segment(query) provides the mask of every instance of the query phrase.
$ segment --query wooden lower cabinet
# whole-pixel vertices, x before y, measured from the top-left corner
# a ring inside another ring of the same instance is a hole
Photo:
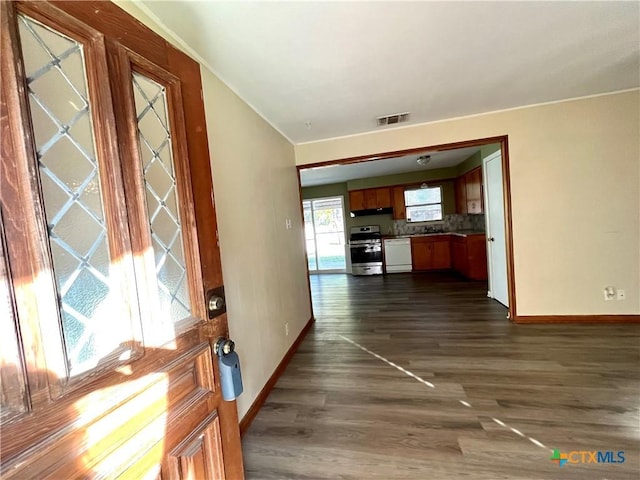
[[[468,268],[468,263],[466,241],[465,237],[459,236],[454,235],[451,242],[452,248],[452,265],[453,269],[466,276]]]
[[[415,237],[411,238],[412,258],[412,268],[416,271],[442,270],[451,268],[450,235],[438,235],[436,236]]]
[[[435,235],[412,237],[411,241],[412,267],[414,271],[425,271],[453,269],[468,279],[477,280],[487,280],[486,238],[485,234],[468,235],[464,236],[452,234]]]
[[[478,234],[465,236],[453,235],[452,242],[452,264],[454,269],[467,278],[474,280],[484,280],[488,279],[487,270],[486,236]]]
[[[487,256],[486,235],[471,235],[466,237],[467,255],[468,268],[466,277],[475,280],[487,280],[488,276],[487,267]]]

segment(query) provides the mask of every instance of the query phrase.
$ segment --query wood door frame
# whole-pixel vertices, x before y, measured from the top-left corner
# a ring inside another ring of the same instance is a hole
[[[297,166],[300,195],[302,199],[302,190],[300,172],[307,169],[323,166],[352,164],[410,155],[426,151],[443,151],[494,144],[499,144],[502,154],[503,182],[503,197],[505,216],[505,224],[508,294],[509,298],[508,317],[513,323],[517,321],[515,272],[514,266],[511,195],[508,139],[508,135],[497,136],[449,143],[423,146],[419,147],[337,159],[324,162],[316,162]]]

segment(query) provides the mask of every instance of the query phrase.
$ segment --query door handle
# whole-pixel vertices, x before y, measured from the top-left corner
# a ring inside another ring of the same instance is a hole
[[[494,237],[489,237],[488,241],[494,242],[495,241]]]
[[[219,356],[226,355],[230,354],[230,353],[234,352],[235,348],[235,343],[230,339],[223,337],[219,337],[214,345],[214,353]]]

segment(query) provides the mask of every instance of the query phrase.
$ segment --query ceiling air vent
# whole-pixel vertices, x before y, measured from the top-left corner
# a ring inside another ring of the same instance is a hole
[[[404,122],[408,121],[410,115],[409,111],[405,113],[395,114],[379,117],[377,119],[377,125],[380,126],[390,125]]]

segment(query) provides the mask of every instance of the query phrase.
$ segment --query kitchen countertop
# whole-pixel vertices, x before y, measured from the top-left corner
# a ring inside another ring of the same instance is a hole
[[[422,233],[399,235],[383,235],[383,239],[394,239],[403,238],[422,237],[444,235],[452,235],[465,237],[469,236],[478,235],[486,235],[486,232],[482,231],[470,230],[459,230],[461,231],[439,232]]]

